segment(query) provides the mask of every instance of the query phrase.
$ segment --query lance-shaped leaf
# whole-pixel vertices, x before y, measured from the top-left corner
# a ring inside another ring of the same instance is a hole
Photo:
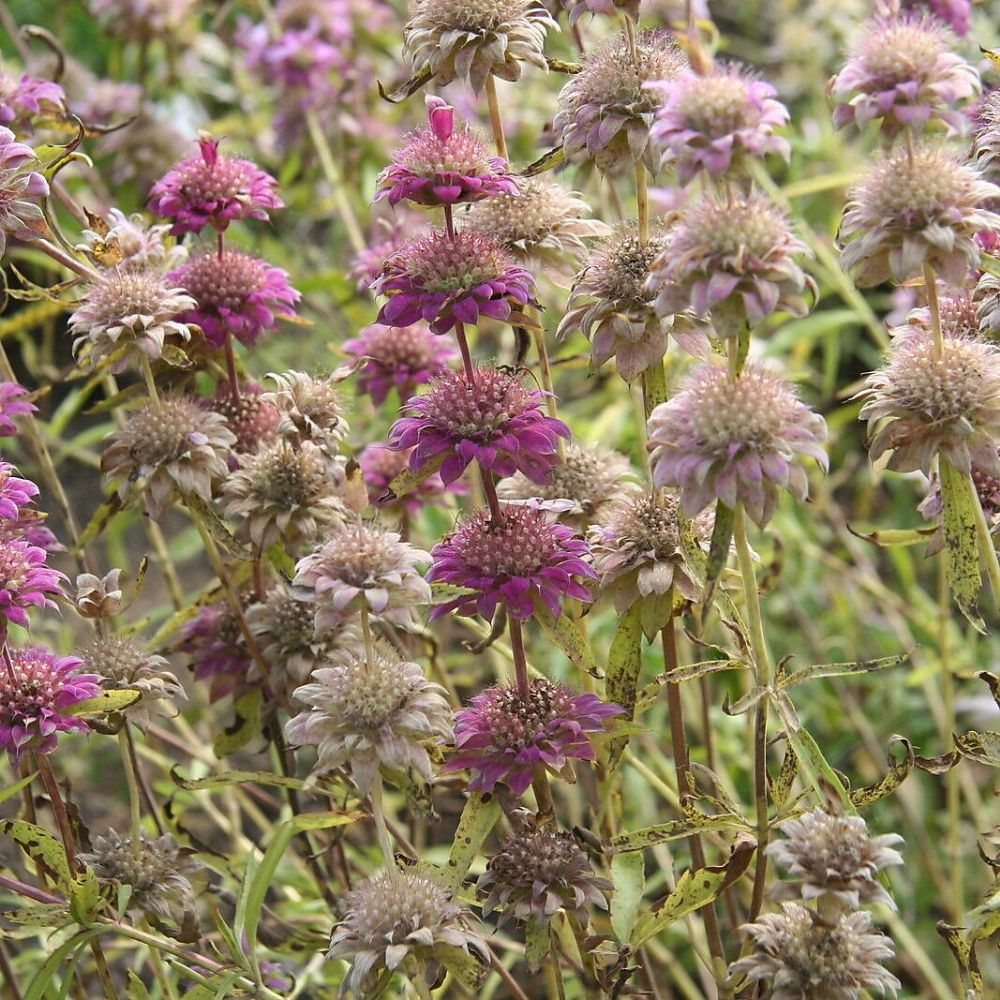
[[[464,880],[473,860],[498,820],[501,812],[500,806],[494,796],[487,793],[473,792],[469,796],[455,832],[453,844],[444,873],[444,882],[452,893],[456,892]]]
[[[798,773],[798,759],[793,747],[789,744],[786,748],[781,767],[777,777],[772,780],[768,774],[768,785],[770,797],[776,808],[781,812],[789,801],[793,784]]]
[[[439,453],[415,471],[405,469],[394,477],[384,492],[378,499],[378,503],[386,503],[405,496],[419,486],[426,480],[440,470],[446,457],[446,453]]]
[[[296,789],[302,789],[305,783],[303,779],[294,778],[270,772],[250,771],[229,771],[211,775],[200,779],[187,779],[180,773],[179,766],[175,765],[170,772],[170,776],[176,785],[186,790],[217,789],[247,783]]]
[[[1000,733],[969,731],[954,737],[955,747],[959,754],[978,763],[993,767],[1000,767]]]
[[[728,560],[732,542],[735,518],[735,510],[718,501],[716,505],[714,525],[710,543],[708,559],[705,572],[705,581],[704,602],[706,607],[711,604],[716,586]]]
[[[732,814],[706,815],[708,814],[689,814],[682,818],[613,837],[606,845],[606,852],[613,855],[634,851],[639,851],[663,843],[700,833],[727,830],[749,831],[751,827],[740,815]]]
[[[664,684],[669,683],[679,683],[725,671],[749,669],[749,664],[745,661],[737,659],[720,659],[701,661],[680,666],[666,673],[658,675],[651,683],[644,685],[637,699],[636,708],[638,712],[650,706],[657,698]]]
[[[979,597],[982,583],[977,539],[978,501],[971,479],[954,468],[943,456],[939,456],[940,493],[942,502],[943,553],[948,584],[956,604],[961,612],[977,631],[985,633],[985,627],[979,613]]]
[[[541,921],[531,916],[525,924],[525,960],[530,970],[537,972],[542,966],[550,950],[550,926],[548,921]]]
[[[610,915],[612,928],[618,941],[625,944],[630,941],[638,918],[645,887],[645,861],[641,852],[629,852],[615,855],[612,859],[611,874],[614,892],[611,898]]]
[[[535,618],[549,637],[559,646],[574,665],[594,676],[599,676],[597,664],[582,620],[572,618],[564,613],[557,618],[539,601],[535,603]]]
[[[68,887],[74,881],[68,864],[64,846],[58,839],[39,826],[23,820],[8,820],[0,822],[0,835],[10,837],[32,861],[39,865],[43,865],[63,886]]]
[[[246,746],[261,731],[261,718],[262,694],[260,688],[255,688],[234,699],[233,703],[234,719],[213,741],[213,753],[219,758],[227,756]]]
[[[937,527],[931,527],[915,529],[899,529],[879,530],[868,532],[862,532],[849,525],[848,530],[858,538],[881,547],[904,547],[911,546],[929,541],[937,531]]]
[[[960,968],[960,973],[966,996],[970,991],[976,1000],[987,1000],[983,978],[978,962],[974,946],[963,932],[964,928],[950,925],[943,921],[939,921],[936,927],[938,933],[946,942]]]
[[[526,167],[518,176],[531,177],[555,168],[562,164],[564,157],[564,150],[561,144],[541,156]]]
[[[201,497],[194,494],[185,494],[184,502],[193,516],[224,551],[235,558],[248,562],[252,560],[253,554],[250,549],[237,539],[222,520],[211,505]]]
[[[638,601],[620,619],[609,651],[606,680],[606,692],[609,701],[625,709],[625,720],[634,719],[639,675],[642,661],[642,637],[641,610]],[[629,739],[625,737],[611,742],[609,754],[609,766],[613,768],[618,763]]]
[[[714,901],[723,891],[744,873],[756,848],[756,841],[747,834],[737,837],[725,864],[685,872],[678,880],[673,891],[653,905],[650,911],[641,917],[635,928],[632,940],[632,948],[639,948],[667,927],[691,913]]]
[[[64,707],[59,711],[62,715],[82,718],[108,715],[117,712],[134,704],[140,699],[142,694],[138,689],[127,689],[105,691],[95,697],[83,700]]]
[[[400,103],[416,93],[430,82],[433,76],[433,71],[429,68],[425,68],[418,73],[390,92],[386,91],[381,82],[377,82],[377,86],[380,97],[387,102],[394,104]]]
[[[911,650],[904,653],[866,660],[812,665],[787,673],[780,671],[775,683],[778,689],[790,687],[805,680],[875,672],[893,667],[908,660],[912,654]]]
[[[851,802],[860,809],[864,808],[886,797],[898,788],[911,771],[914,763],[914,752],[911,742],[902,736],[893,736],[890,740],[887,756],[888,772],[879,782],[851,791],[850,796]],[[895,753],[896,748],[902,748],[904,755],[898,760]]]

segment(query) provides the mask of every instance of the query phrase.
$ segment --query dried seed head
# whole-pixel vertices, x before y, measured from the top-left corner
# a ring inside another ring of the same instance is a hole
[[[79,574],[76,578],[77,593],[75,600],[76,609],[82,617],[93,619],[109,617],[117,614],[121,604],[122,592],[118,584],[121,569],[114,568],[102,578],[90,573]]]
[[[277,408],[279,416],[277,433],[296,445],[309,440],[331,457],[336,455],[340,442],[349,430],[333,377],[324,378],[314,377],[300,371],[289,371],[281,374],[270,373],[267,377],[275,383],[275,389],[261,395],[261,400]]]

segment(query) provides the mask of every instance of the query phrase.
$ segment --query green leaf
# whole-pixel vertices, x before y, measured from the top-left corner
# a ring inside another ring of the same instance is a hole
[[[56,973],[65,967],[68,956],[77,949],[85,946],[100,933],[101,928],[87,928],[74,935],[49,954],[45,961],[32,978],[24,992],[24,1000],[44,1000],[49,990]]]
[[[501,809],[494,796],[488,793],[472,792],[467,800],[454,835],[453,845],[443,874],[445,883],[454,894],[464,881],[472,862],[500,817]]]
[[[136,703],[142,696],[141,691],[134,689],[120,689],[122,690],[105,691],[95,697],[62,707],[59,714],[72,717],[87,717],[102,716],[117,712]]]
[[[253,557],[252,551],[235,537],[210,504],[202,498],[192,493],[184,493],[183,502],[193,516],[224,551],[235,558],[249,562]]]
[[[489,970],[489,964],[486,956],[457,947],[447,946],[438,946],[435,950],[434,955],[450,973],[455,980],[469,992],[476,996],[483,983]]]
[[[152,1000],[152,996],[143,982],[133,970],[127,969],[127,994],[128,1000]]]
[[[559,646],[574,665],[594,676],[598,675],[598,667],[582,620],[572,618],[564,612],[557,618],[546,608],[540,602],[536,602],[535,618],[549,637]]]
[[[631,852],[616,855],[612,858],[611,873],[614,891],[611,901],[610,914],[611,924],[617,940],[624,944],[630,942],[639,914],[645,887],[645,861],[641,852]]]
[[[525,959],[529,969],[533,972],[537,972],[542,966],[550,950],[550,927],[548,923],[540,921],[532,917],[528,919],[525,928]]]
[[[848,524],[848,529],[852,534],[861,539],[881,547],[905,547],[927,542],[938,530],[936,526],[927,528],[913,529],[895,529],[867,532],[860,532]]]
[[[304,780],[268,772],[254,771],[230,771],[214,774],[201,779],[186,779],[178,772],[179,765],[175,765],[171,770],[170,775],[175,784],[186,790],[216,789],[246,783],[297,789],[304,788]]]
[[[637,601],[620,619],[609,650],[606,683],[607,700],[626,709],[625,720],[634,719],[638,681],[642,660],[642,637],[641,609]],[[615,768],[629,741],[625,738],[613,741],[609,754],[609,767]]]
[[[381,83],[377,81],[378,90],[382,99],[393,104],[399,103],[416,93],[430,82],[433,76],[433,71],[429,68],[425,68],[421,72],[410,78],[392,92],[386,92]]]
[[[68,892],[70,903],[70,912],[76,921],[85,926],[93,923],[104,904],[96,874],[91,869],[85,869],[81,874],[75,877],[69,885]]]
[[[0,822],[0,834],[10,837],[22,850],[30,858],[37,864],[42,864],[57,878],[63,886],[68,887],[73,881],[63,844],[55,837],[42,828],[23,820],[8,820]]]
[[[735,510],[727,506],[721,500],[716,503],[714,526],[710,544],[707,564],[705,572],[705,584],[706,602],[710,600],[719,579],[728,561],[732,543],[735,518]]]
[[[0,803],[2,803],[20,792],[29,785],[37,775],[38,772],[34,772],[11,785],[7,786],[2,790],[0,790]]]
[[[668,673],[658,675],[653,682],[644,686],[638,697],[636,705],[638,711],[647,707],[655,701],[665,683],[678,683],[725,671],[749,669],[750,665],[745,661],[737,659],[719,659],[696,662],[678,667]]]
[[[963,986],[978,1000],[985,1000],[984,984],[975,950],[967,935],[962,933],[965,928],[949,925],[941,920],[935,928],[947,944],[959,966]]]
[[[51,903],[26,906],[4,911],[0,914],[6,921],[26,926],[55,927],[66,923],[69,917],[69,911],[66,905],[62,903]]]
[[[681,819],[675,820],[615,836],[608,843],[607,852],[613,855],[642,850],[666,842],[687,837],[695,833],[710,832],[725,830],[750,830],[749,824],[737,814],[721,814],[717,815],[697,814],[690,814]]]
[[[562,145],[560,145],[547,152],[527,166],[519,176],[532,177],[557,167],[564,161],[564,150]]]
[[[387,488],[384,494],[377,498],[378,502],[382,503],[403,497],[415,489],[428,478],[440,470],[446,457],[446,453],[441,453],[432,458],[415,472],[407,469],[395,476]]]
[[[776,687],[782,689],[790,687],[804,680],[875,672],[895,666],[908,660],[912,654],[912,650],[903,653],[874,659],[839,663],[830,663],[807,666],[788,674],[781,673],[776,679]]]
[[[769,776],[769,788],[770,798],[779,812],[783,810],[789,800],[794,782],[798,772],[798,758],[793,748],[788,744],[784,754],[781,767],[777,778],[771,781]]]
[[[235,699],[233,703],[234,721],[213,739],[213,752],[218,759],[227,756],[246,746],[260,731],[262,696],[261,690],[257,687]]]
[[[850,791],[850,801],[859,809],[865,808],[886,797],[897,789],[909,774],[914,764],[914,752],[911,742],[902,736],[893,736],[890,740],[887,755],[888,773],[879,781],[871,785]],[[902,759],[897,760],[894,749],[901,746],[903,753]]]
[[[475,590],[441,582],[435,582],[431,584],[431,604],[443,604],[458,598],[476,594]]]
[[[982,733],[974,731],[969,731],[961,735],[954,737],[955,747],[960,755],[981,764],[993,767],[1000,767],[1000,733],[990,731]]]
[[[961,612],[977,631],[985,634],[986,630],[979,613],[979,597],[982,584],[977,537],[977,506],[979,502],[970,478],[954,468],[943,456],[939,456],[940,493],[942,501],[943,552],[948,583],[956,604]]]
[[[637,949],[676,921],[712,902],[731,884],[744,873],[756,848],[756,843],[749,835],[737,839],[726,862],[720,866],[712,866],[692,871],[687,871],[679,878],[673,891],[653,905],[649,912],[643,915],[636,926],[632,939],[632,948]]]
[[[123,509],[122,502],[116,492],[107,500],[100,504],[81,533],[77,542],[72,551],[78,554],[87,545],[102,533],[113,516]]]

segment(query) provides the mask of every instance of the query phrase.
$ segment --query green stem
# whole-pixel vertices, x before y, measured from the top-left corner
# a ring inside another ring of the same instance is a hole
[[[649,204],[646,167],[640,159],[635,165],[635,177],[638,225],[639,245],[645,247],[649,239]]]
[[[387,868],[396,866],[395,854],[393,848],[384,813],[383,787],[381,775],[377,770],[370,794],[373,819],[375,824],[377,838],[384,862]]]
[[[140,796],[138,781],[134,768],[134,764],[128,743],[128,737],[126,727],[129,723],[125,722],[117,734],[128,791],[130,820],[130,834],[134,842],[138,843],[141,835],[141,819]]]
[[[540,322],[532,327],[530,332],[538,357],[540,378],[543,390],[547,393],[545,400],[546,410],[549,416],[558,420],[557,399],[555,394],[544,329]],[[564,464],[566,459],[566,447],[565,440],[560,436],[556,438],[558,460],[560,464]]]
[[[943,352],[944,347],[939,302],[935,274],[932,266],[928,263],[924,263],[923,270],[925,289],[931,321],[935,352],[939,358]]]
[[[149,397],[154,407],[158,409],[161,402],[159,394],[152,371],[150,360],[145,353],[139,351],[140,368]]]
[[[970,475],[968,477],[968,488],[971,489],[974,502],[973,506],[976,513],[976,530],[981,559],[985,562],[986,573],[996,602],[1000,608],[1000,566],[993,537],[988,526],[976,486]]]
[[[954,749],[953,735],[955,730],[954,683],[950,662],[950,653],[948,640],[950,596],[946,563],[943,552],[938,559],[938,645],[943,711],[942,738],[946,753]],[[960,924],[964,915],[960,824],[961,820],[961,791],[957,769],[952,768],[945,777],[948,824],[948,840],[947,851],[951,869],[951,919],[954,924]]]
[[[500,157],[508,160],[508,152],[500,110],[494,75],[491,71],[486,77],[486,91],[489,113],[490,123],[497,152]]]
[[[374,661],[373,640],[370,622],[370,615],[367,607],[362,604],[360,617],[362,630],[363,641],[365,652],[366,664],[369,672],[374,674]]]
[[[366,242],[354,211],[346,194],[346,187],[341,173],[314,110],[308,108],[305,112],[306,125],[325,177],[331,188],[337,209],[348,235],[349,240],[356,253],[365,249]]]

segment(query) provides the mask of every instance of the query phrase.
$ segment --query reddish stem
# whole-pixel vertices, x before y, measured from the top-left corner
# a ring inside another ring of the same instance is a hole
[[[456,321],[455,326],[455,334],[462,357],[467,383],[470,388],[474,386],[475,382],[475,372],[470,349],[463,323]]]
[[[529,688],[527,666],[521,625],[520,621],[508,612],[508,624],[514,663],[518,693],[522,700],[527,701],[529,694]]]

